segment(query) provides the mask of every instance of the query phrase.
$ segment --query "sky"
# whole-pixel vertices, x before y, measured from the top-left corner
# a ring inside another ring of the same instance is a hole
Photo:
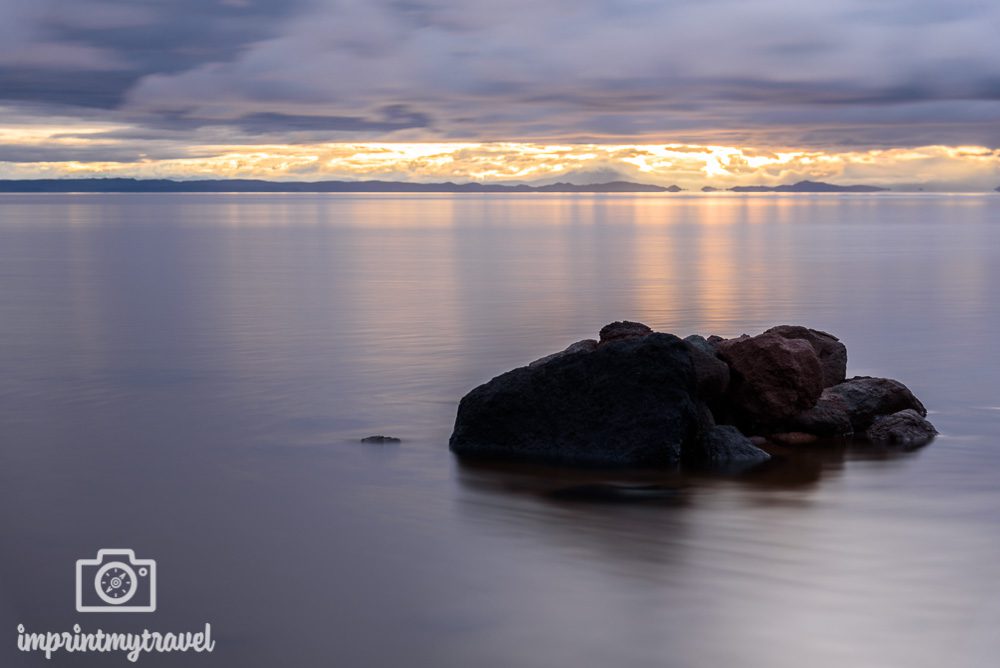
[[[366,0],[0,0],[0,178],[111,176],[190,178],[364,179],[532,182],[630,180],[687,187],[788,183],[805,178],[842,183],[872,183],[901,189],[986,190],[1000,185],[1000,3],[987,0]]]

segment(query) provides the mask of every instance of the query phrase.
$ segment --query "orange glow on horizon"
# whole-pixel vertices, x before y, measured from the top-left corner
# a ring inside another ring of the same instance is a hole
[[[513,142],[357,142],[242,145],[196,144],[169,147],[178,157],[152,159],[145,154],[161,144],[122,139],[112,132],[123,126],[95,124],[0,126],[0,144],[54,155],[53,160],[3,162],[0,152],[0,178],[121,177],[191,179],[214,178],[255,178],[275,180],[354,180],[534,182],[542,180],[619,179],[696,189],[702,186],[774,185],[806,179],[846,183],[867,183],[888,186],[929,182],[969,184],[970,189],[991,189],[1000,183],[1000,150],[977,146],[931,146],[862,150],[832,150],[659,143],[625,144],[589,144]],[[136,152],[136,161],[101,160],[102,151]],[[77,157],[82,150],[96,156],[92,161]]]

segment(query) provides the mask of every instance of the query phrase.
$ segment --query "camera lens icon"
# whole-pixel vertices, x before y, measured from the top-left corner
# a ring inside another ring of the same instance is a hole
[[[78,612],[153,612],[156,607],[156,585],[155,560],[137,558],[131,549],[103,549],[98,551],[97,559],[81,559],[77,561],[76,582],[76,605]]]

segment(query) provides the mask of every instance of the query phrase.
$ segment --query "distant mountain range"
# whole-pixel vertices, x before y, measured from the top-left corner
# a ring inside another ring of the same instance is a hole
[[[809,192],[813,193],[836,192],[866,193],[887,191],[887,188],[864,185],[845,186],[804,180],[791,185],[767,186],[737,186],[729,189],[734,192]]]
[[[14,193],[72,192],[135,193],[175,192],[193,193],[198,192],[290,193],[295,192],[330,193],[342,192],[367,193],[519,193],[523,192],[596,193],[679,192],[680,188],[676,185],[667,187],[621,181],[583,185],[560,183],[536,186],[521,184],[512,185],[472,183],[458,184],[450,182],[440,183],[415,183],[384,181],[356,181],[283,182],[247,179],[178,181],[163,179],[98,178],[72,179],[0,180],[0,192]]]
[[[527,184],[473,183],[420,183],[389,181],[342,181],[292,182],[243,179],[190,180],[112,178],[0,180],[0,193],[58,193],[81,192],[104,193],[155,193],[159,192],[198,193],[463,193],[672,193],[683,191],[678,185],[663,186],[619,180],[586,184],[576,184],[564,182]],[[702,192],[710,193],[728,191],[740,193],[864,193],[885,192],[887,188],[868,185],[838,185],[822,182],[804,180],[790,185],[766,186],[737,186],[726,189],[708,185],[701,188]]]

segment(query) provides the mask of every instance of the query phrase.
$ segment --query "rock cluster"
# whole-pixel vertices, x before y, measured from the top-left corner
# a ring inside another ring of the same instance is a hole
[[[695,467],[730,468],[755,464],[770,458],[759,446],[771,442],[794,447],[829,437],[864,436],[874,442],[912,446],[926,443],[937,433],[925,418],[926,409],[903,384],[891,379],[864,377],[846,378],[847,349],[834,335],[800,326],[782,325],[753,336],[733,338],[691,336],[683,340],[671,334],[653,332],[646,324],[615,321],[600,330],[599,340],[589,339],[501,375],[472,390],[461,401],[449,447],[459,455],[545,460],[573,464],[645,466],[669,466],[682,462]]]

